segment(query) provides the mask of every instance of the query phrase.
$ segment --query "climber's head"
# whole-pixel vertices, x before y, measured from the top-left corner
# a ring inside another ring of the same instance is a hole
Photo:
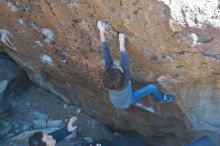
[[[120,66],[116,65],[114,65],[112,66],[107,68],[104,73],[103,76],[103,83],[106,88],[113,90],[119,90],[123,87],[124,75],[123,71]]]
[[[43,132],[39,131],[40,132],[36,132],[30,137],[29,138],[29,146],[55,146],[56,142],[55,138],[54,140],[53,137],[50,135],[44,134]]]

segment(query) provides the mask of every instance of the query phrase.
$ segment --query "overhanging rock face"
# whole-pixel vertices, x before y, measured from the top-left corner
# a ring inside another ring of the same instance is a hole
[[[73,102],[83,107],[84,111],[98,118],[107,124],[120,129],[134,129],[145,135],[150,144],[160,146],[171,146],[181,145],[191,138],[191,134],[210,134],[213,138],[220,133],[219,125],[220,109],[220,72],[219,25],[217,20],[219,15],[219,6],[214,2],[207,0],[207,8],[203,7],[199,1],[191,3],[181,0],[177,1],[133,0],[69,0],[54,1],[50,0],[40,1],[19,0],[19,1],[7,0],[0,1],[0,29],[7,31],[11,34],[13,44],[15,48],[3,48],[9,55],[26,70],[30,79],[40,85],[61,96],[64,100]],[[126,45],[129,55],[129,62],[132,78],[137,81],[146,82],[150,81],[158,84],[161,90],[174,94],[177,98],[177,103],[169,105],[160,105],[151,100],[146,100],[143,102],[149,102],[155,106],[157,110],[157,114],[155,115],[133,107],[123,111],[114,109],[107,98],[106,93],[101,81],[102,77],[103,67],[100,46],[99,34],[95,24],[98,19],[104,19],[110,26],[107,36],[111,49],[112,54],[117,60],[118,52],[117,31],[122,31],[126,33],[128,37]],[[215,11],[211,10],[212,14],[204,12],[214,7]],[[178,11],[175,9],[174,4],[178,6]]]

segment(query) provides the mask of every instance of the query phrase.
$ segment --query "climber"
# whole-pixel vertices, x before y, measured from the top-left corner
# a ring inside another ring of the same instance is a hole
[[[139,105],[138,101],[144,97],[150,94],[152,95],[157,102],[162,103],[170,103],[174,101],[175,97],[171,95],[164,94],[163,92],[159,91],[157,87],[153,84],[150,84],[143,87],[139,89],[135,90],[132,89],[129,77],[128,56],[125,47],[125,34],[120,32],[119,37],[119,47],[120,65],[117,65],[113,64],[113,62],[109,49],[105,36],[105,32],[107,25],[106,23],[101,20],[97,21],[97,26],[100,32],[101,43],[102,47],[102,52],[105,63],[105,70],[103,76],[103,83],[104,85],[108,90],[110,100],[115,107],[121,109],[125,109],[129,107],[131,105]],[[150,109],[146,106],[146,110],[153,112],[155,112],[154,109]]]
[[[143,136],[138,134],[133,134],[135,135],[119,136],[113,136],[112,138],[108,139],[103,139],[94,141],[91,137],[86,137],[80,140],[73,142],[73,146],[123,146],[146,146],[146,144]],[[48,134],[46,134],[40,131],[39,132],[35,132],[29,139],[29,146],[55,146],[56,144],[57,143],[62,140],[77,128],[76,123],[77,118],[76,117],[72,117],[69,122],[68,125],[68,126],[53,132]]]

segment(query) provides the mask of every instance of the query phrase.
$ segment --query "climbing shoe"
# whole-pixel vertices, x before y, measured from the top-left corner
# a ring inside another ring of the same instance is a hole
[[[135,106],[147,111],[152,113],[156,113],[156,112],[153,106],[145,104],[138,102],[139,103],[135,103]]]

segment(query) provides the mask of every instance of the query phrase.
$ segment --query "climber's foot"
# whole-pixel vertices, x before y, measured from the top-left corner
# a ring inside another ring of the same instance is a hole
[[[142,109],[152,113],[156,113],[156,111],[153,106],[145,104],[138,102],[139,103],[135,103],[135,107],[136,106]]]

